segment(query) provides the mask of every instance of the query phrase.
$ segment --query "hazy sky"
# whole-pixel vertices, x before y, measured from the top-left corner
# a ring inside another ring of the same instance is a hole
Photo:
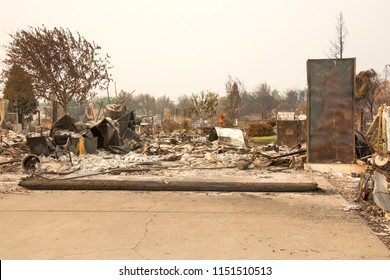
[[[116,82],[117,92],[124,90],[129,92],[153,94],[157,97],[165,94],[174,99],[179,96],[208,90],[225,95],[224,85],[229,74],[243,81],[248,91],[252,91],[257,85],[266,82],[274,89],[284,92],[288,89],[302,89],[307,86],[306,65],[307,59],[327,58],[331,40],[335,39],[337,15],[342,11],[349,34],[346,40],[344,57],[356,57],[356,72],[372,68],[382,75],[386,64],[390,64],[390,0],[357,1],[329,0],[325,1],[309,0],[177,0],[102,1],[70,0],[65,1],[43,0],[1,0],[0,60],[4,59],[4,46],[10,42],[9,34],[31,26],[35,27],[44,24],[47,28],[58,27],[68,28],[73,32],[77,31],[89,41],[94,41],[102,47],[102,51],[111,55],[112,77]],[[110,94],[114,96],[114,85],[110,89]]]

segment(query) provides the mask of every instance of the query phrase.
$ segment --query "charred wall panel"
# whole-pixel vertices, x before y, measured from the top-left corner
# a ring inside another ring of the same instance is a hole
[[[307,157],[309,163],[350,163],[355,160],[354,125],[354,99],[355,77],[355,58],[348,59],[333,59],[307,60],[308,88],[309,89],[307,102],[308,114],[308,142]]]

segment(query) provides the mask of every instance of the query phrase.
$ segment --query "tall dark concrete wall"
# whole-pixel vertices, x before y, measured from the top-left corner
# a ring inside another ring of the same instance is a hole
[[[349,163],[354,162],[355,158],[354,127],[354,100],[355,78],[355,58],[348,59],[333,59],[307,60],[308,89],[309,89],[307,101],[308,117],[308,147],[307,158],[309,163]]]

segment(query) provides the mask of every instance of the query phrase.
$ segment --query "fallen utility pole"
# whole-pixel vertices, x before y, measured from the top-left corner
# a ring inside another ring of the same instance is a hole
[[[313,182],[258,182],[214,181],[199,181],[163,180],[89,180],[65,180],[53,179],[49,180],[35,179],[25,179],[20,182],[19,185],[26,188],[37,190],[124,190],[147,191],[207,191],[230,192],[309,192],[317,190],[317,183]]]

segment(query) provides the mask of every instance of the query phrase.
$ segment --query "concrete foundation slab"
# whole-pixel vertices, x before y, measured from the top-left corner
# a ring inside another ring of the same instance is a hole
[[[364,167],[357,164],[336,164],[338,163],[332,164],[326,164],[306,163],[308,164],[304,164],[304,169],[310,171],[317,171],[323,173],[330,173],[328,172],[337,173],[350,174],[353,172],[362,172],[366,169]]]

